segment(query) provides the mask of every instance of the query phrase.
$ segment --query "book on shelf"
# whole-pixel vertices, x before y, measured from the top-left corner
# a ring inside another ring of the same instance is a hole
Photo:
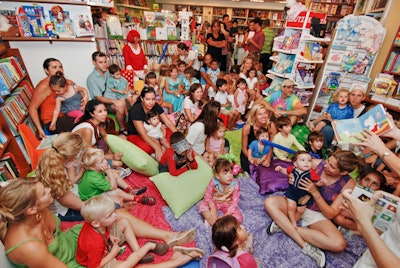
[[[0,62],[0,75],[2,79],[2,83],[4,83],[5,87],[12,88],[13,88],[20,79],[21,78],[11,63],[9,62],[3,61],[5,62]],[[3,87],[2,90],[4,90]]]
[[[109,38],[113,38],[122,39],[123,37],[123,33],[121,24],[118,17],[114,15],[107,15],[106,20],[107,34]]]
[[[0,169],[1,179],[5,181],[11,180],[16,178],[10,171],[5,164],[1,164],[0,162]]]
[[[14,137],[18,135],[17,127],[21,122],[23,118],[25,118],[28,111],[29,100],[31,99],[32,93],[32,87],[29,82],[22,81],[20,84],[5,101],[3,105],[0,107],[0,111],[9,126],[9,127]]]
[[[371,219],[374,227],[384,232],[387,230],[392,220],[395,219],[398,206],[399,198],[389,193],[383,192],[383,196],[376,202],[374,213]],[[364,187],[360,185],[356,185],[351,194],[356,197],[365,202],[368,202],[372,197],[374,191],[368,188]]]
[[[3,161],[1,162],[0,163],[0,170],[4,170],[8,171],[8,172],[11,176],[10,175],[9,179],[17,179],[19,175],[19,174],[17,175],[14,171],[10,165],[11,164],[7,161]]]
[[[383,96],[386,97],[390,97],[395,96],[400,93],[395,92],[396,87],[397,83],[394,79],[393,75],[384,73],[379,73],[374,80],[374,81],[371,87],[370,94],[375,95]]]
[[[49,18],[51,22],[54,26],[54,30],[57,35],[61,37],[68,37],[72,38],[76,36],[72,19],[70,17],[70,12],[66,10],[65,10],[60,6],[53,6],[49,12]]]
[[[382,104],[378,104],[364,114],[357,118],[348,119],[340,120],[335,120],[332,124],[335,134],[336,139],[339,144],[343,144],[360,142],[362,137],[363,137],[362,132],[367,129],[371,130],[373,132],[378,135],[381,135],[393,128],[392,122],[387,118],[385,109]]]
[[[46,35],[44,19],[44,10],[42,6],[37,5],[33,6],[22,6],[18,9],[17,20],[19,28],[20,34],[23,37],[45,37]]]
[[[21,169],[13,154],[11,152],[7,152],[3,154],[3,155],[0,159],[1,162],[3,162],[5,161],[9,163],[9,165],[13,171],[16,176],[19,177],[21,170]]]
[[[95,32],[92,20],[87,14],[77,14],[79,15],[74,15],[73,22],[74,27],[75,31],[77,37],[86,36],[94,36]]]
[[[24,144],[22,139],[21,136],[16,136],[15,139],[21,151],[24,156],[24,157],[29,165],[31,164],[31,161]]]
[[[4,145],[8,140],[8,139],[4,132],[0,129],[0,143]]]
[[[321,52],[321,46],[319,43],[315,42],[306,42],[304,45],[303,57],[308,60],[322,60],[323,56]]]
[[[400,53],[395,52],[391,52],[391,53],[384,68],[384,71],[394,73],[400,73]]]
[[[23,77],[26,73],[26,71],[22,65],[20,63],[18,59],[18,57],[8,57],[0,59],[0,63],[5,62],[9,62],[13,67],[19,78]]]

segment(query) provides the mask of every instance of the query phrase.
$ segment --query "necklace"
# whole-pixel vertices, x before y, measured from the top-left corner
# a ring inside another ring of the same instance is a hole
[[[141,46],[137,45],[137,48],[134,48],[130,43],[129,45],[133,53],[136,55],[140,54],[140,47]]]

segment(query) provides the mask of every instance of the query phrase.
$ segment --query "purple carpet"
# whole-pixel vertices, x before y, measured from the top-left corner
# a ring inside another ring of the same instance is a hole
[[[317,267],[314,261],[310,258],[302,253],[301,248],[286,235],[283,233],[277,233],[270,236],[266,233],[266,229],[269,225],[271,220],[264,209],[263,202],[268,195],[260,195],[258,185],[250,179],[246,178],[239,179],[241,190],[241,198],[239,206],[243,215],[243,224],[246,228],[248,232],[254,233],[255,240],[254,245],[255,250],[254,255],[257,260],[261,263],[261,267],[265,268],[270,267],[280,267],[284,268],[291,267]],[[201,267],[205,267],[205,261],[208,255],[213,252],[213,247],[211,239],[211,227],[206,227],[203,219],[199,213],[195,205],[185,213],[177,220],[174,217],[172,212],[168,206],[164,206],[163,210],[165,217],[174,230],[183,230],[191,228],[196,228],[198,232],[196,243],[197,247],[201,248],[206,251],[206,255],[201,262]],[[326,252],[327,262],[326,267],[332,267],[336,268],[343,267],[352,267],[364,251],[366,247],[363,239],[354,235],[347,239],[347,247],[345,251],[341,253],[336,253]],[[272,195],[282,195],[284,192],[277,192]]]

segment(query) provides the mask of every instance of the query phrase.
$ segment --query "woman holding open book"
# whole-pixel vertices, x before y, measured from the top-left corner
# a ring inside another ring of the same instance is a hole
[[[372,198],[367,202],[363,202],[351,194],[351,190],[345,190],[343,193],[342,206],[346,213],[356,222],[358,230],[365,240],[367,244],[368,248],[355,265],[356,268],[375,267],[400,267],[400,211],[398,208],[395,218],[387,230],[380,236],[373,226],[371,219],[375,209],[375,205],[377,201],[382,195],[381,191],[375,192]],[[366,147],[378,155],[393,172],[400,174],[400,159],[391,151],[387,149],[384,143],[378,136],[369,130],[365,130],[364,135],[361,142],[356,144]],[[382,135],[396,140],[400,140],[400,129],[395,127]],[[393,119],[391,115],[387,114],[388,119],[393,123]]]

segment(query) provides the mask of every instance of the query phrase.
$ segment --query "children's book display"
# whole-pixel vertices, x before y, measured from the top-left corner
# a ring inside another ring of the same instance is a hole
[[[319,71],[315,93],[311,102],[310,114],[308,116],[308,120],[312,120],[323,114],[330,104],[333,93],[339,88],[345,88],[350,90],[354,85],[358,85],[362,87],[366,90],[370,81],[370,73],[373,64],[384,39],[386,31],[384,27],[376,19],[366,16],[358,16],[348,15],[337,22],[336,33],[326,56],[325,57],[325,63],[322,70]]]
[[[122,50],[126,42],[126,36],[130,30],[135,30],[139,32],[141,41],[141,45],[150,67],[154,64],[172,64],[172,59],[171,55],[177,55],[177,42],[173,42],[177,39],[177,30],[176,25],[178,18],[174,12],[149,12],[145,11],[142,19],[138,18],[133,18],[133,22],[121,24],[116,16],[107,16],[106,24],[101,26],[95,24],[96,41],[100,51],[104,52],[107,56],[107,60],[109,64],[116,64],[123,68],[125,67]]]
[[[16,10],[16,16],[21,37],[64,37],[71,38],[85,36],[94,36],[93,20],[91,14],[90,7],[83,5],[73,5],[74,1],[71,1],[71,4],[52,4],[42,3],[38,4],[30,2],[10,1],[2,1],[0,8],[0,10]]]
[[[367,129],[370,130],[380,136],[394,127],[391,122],[386,116],[386,112],[382,104],[378,104],[373,108],[359,117],[350,119],[339,120],[335,120],[332,125],[334,129],[336,139],[339,144],[344,144],[349,143],[360,142],[360,139],[364,136],[360,133]]]
[[[392,195],[385,192],[383,192],[383,197],[379,198],[375,206],[375,210],[372,219],[373,226],[377,229],[383,231],[383,232],[387,230],[391,222],[396,216],[398,205],[398,201],[399,203],[398,197]],[[356,197],[365,202],[370,200],[374,192],[371,189],[358,185],[352,190],[352,195]]]
[[[311,22],[314,18],[318,18],[322,25],[326,22],[326,14],[303,11],[298,14],[294,20],[287,20],[284,32],[279,36],[275,38],[273,47],[274,55],[270,57],[274,63],[268,75],[273,81],[269,87],[263,91],[264,96],[281,89],[281,84],[284,79],[290,78],[297,84],[296,89],[296,93],[304,97],[303,100],[308,102],[310,94],[306,92],[311,92],[314,87],[314,73],[318,64],[323,64],[320,42],[329,42],[330,38],[321,37],[319,32],[315,31],[311,32]],[[303,104],[308,105],[308,103]]]

